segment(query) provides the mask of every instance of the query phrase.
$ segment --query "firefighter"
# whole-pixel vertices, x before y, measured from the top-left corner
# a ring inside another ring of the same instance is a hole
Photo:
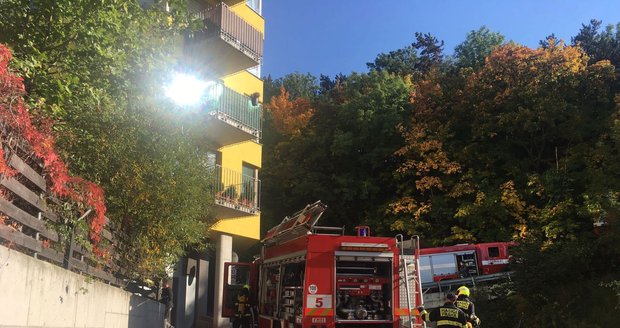
[[[169,281],[165,281],[163,289],[162,287],[160,302],[160,303],[164,304],[165,307],[164,318],[167,322],[170,322],[170,318],[172,307],[173,307],[172,292]]]
[[[480,319],[476,316],[474,303],[469,299],[470,293],[469,288],[465,286],[462,286],[457,289],[457,293],[458,297],[455,303],[457,307],[463,311],[467,316],[469,325],[473,327],[478,327],[480,324]]]
[[[237,306],[237,311],[233,320],[233,328],[249,328],[252,319],[251,316],[252,315],[250,307],[250,298],[249,285],[245,284],[237,297],[237,301],[235,303],[236,308]]]
[[[426,321],[436,322],[436,328],[463,328],[467,327],[467,315],[454,304],[457,298],[456,294],[450,293],[447,296],[445,304],[428,312],[421,306],[417,308],[420,313],[421,318]]]

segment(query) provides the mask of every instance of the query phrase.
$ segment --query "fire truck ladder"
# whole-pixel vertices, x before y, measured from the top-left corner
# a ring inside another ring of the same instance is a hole
[[[334,229],[339,231],[343,230],[342,228],[320,227],[316,226],[316,224],[327,207],[320,200],[308,205],[303,209],[290,216],[285,217],[281,223],[269,230],[264,238],[261,242],[265,245],[272,245],[286,242],[304,235],[310,234],[314,231],[320,229],[325,230]]]
[[[401,264],[400,268],[401,274],[401,280],[404,280],[405,291],[404,292],[407,301],[406,304],[408,316],[408,326],[411,328],[418,327],[422,327],[426,328],[426,323],[422,321],[422,324],[415,324],[412,313],[411,295],[412,297],[410,283],[408,263],[407,257],[411,257],[411,261],[414,266],[413,276],[411,279],[414,285],[414,301],[418,296],[423,306],[423,298],[421,292],[421,282],[418,278],[419,268],[419,237],[416,236],[408,241],[408,248],[406,253],[405,248],[405,242],[402,234],[398,234],[396,237],[396,241],[400,248],[400,254]],[[406,256],[410,254],[412,256]]]

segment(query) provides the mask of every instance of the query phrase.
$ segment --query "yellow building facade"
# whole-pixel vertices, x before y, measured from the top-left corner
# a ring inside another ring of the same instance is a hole
[[[175,269],[174,283],[176,299],[173,320],[175,327],[229,327],[230,321],[221,317],[221,305],[224,301],[223,296],[224,263],[248,258],[248,249],[260,240],[260,196],[261,182],[259,178],[262,150],[260,139],[262,132],[262,104],[263,82],[260,77],[260,66],[262,61],[265,23],[261,14],[262,0],[188,0],[188,11],[204,23],[204,27],[186,37],[184,44],[185,60],[191,67],[201,73],[200,78],[209,82],[203,107],[199,116],[203,127],[200,136],[208,146],[208,166],[216,180],[210,190],[214,203],[212,215],[218,220],[208,235],[214,250],[201,254],[192,254]]]

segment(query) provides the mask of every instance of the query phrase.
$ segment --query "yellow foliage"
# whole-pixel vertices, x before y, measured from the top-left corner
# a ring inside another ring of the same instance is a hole
[[[511,209],[516,213],[523,213],[525,206],[525,202],[521,200],[517,192],[513,180],[503,183],[500,188],[502,193],[501,194],[501,198],[503,205]]]
[[[456,198],[466,195],[472,194],[474,191],[474,189],[470,183],[466,181],[462,181],[455,184],[449,192],[448,195],[449,197]]]
[[[394,214],[412,214],[415,220],[421,220],[422,216],[429,213],[432,208],[432,205],[430,201],[426,202],[418,202],[415,198],[411,197],[403,197],[397,201],[390,204],[389,211]]]
[[[452,236],[448,237],[446,241],[451,242],[468,242],[473,243],[477,241],[475,237],[470,231],[465,229],[458,226],[451,227]]]
[[[396,202],[390,204],[390,208],[389,209],[391,213],[398,214],[407,213],[411,213],[415,212],[418,208],[419,207],[417,202],[414,198],[410,197],[402,197]]]
[[[486,199],[486,195],[484,192],[480,191],[479,190],[476,194],[476,198],[474,204],[478,206],[481,206],[484,202]]]
[[[588,66],[589,56],[578,46],[567,46],[562,42],[551,42],[550,47],[534,49],[516,44],[507,44],[498,48],[487,58],[485,66],[480,72],[470,75],[468,79],[468,87],[482,86],[483,89],[501,91],[496,93],[494,102],[500,103],[509,99],[513,92],[514,87],[527,88],[534,92],[549,82],[565,78],[570,78],[574,75],[583,73]],[[504,85],[504,88],[497,89],[497,85]]]

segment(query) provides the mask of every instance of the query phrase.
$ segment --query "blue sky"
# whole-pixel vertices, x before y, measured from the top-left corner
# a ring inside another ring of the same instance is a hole
[[[451,54],[455,46],[464,40],[466,33],[485,25],[493,31],[502,33],[508,39],[534,48],[540,40],[553,33],[569,42],[583,24],[594,18],[604,21],[603,25],[620,23],[620,0],[391,0],[263,0],[263,15],[266,21],[264,60],[262,74],[277,77],[293,72],[334,75],[340,73],[348,74],[354,71],[366,71],[366,63],[373,60],[377,54],[401,48],[412,43],[415,32],[430,32],[440,40],[444,40],[446,53]]]

